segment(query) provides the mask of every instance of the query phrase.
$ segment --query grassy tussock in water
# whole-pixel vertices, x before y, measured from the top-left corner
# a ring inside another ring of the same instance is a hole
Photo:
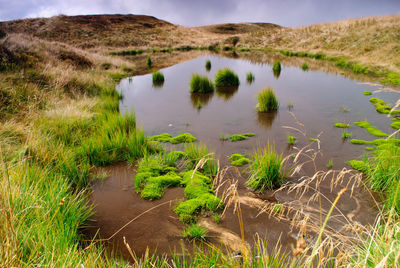
[[[152,78],[153,86],[154,86],[158,87],[163,85],[165,80],[163,73],[159,71],[152,73]]]
[[[218,70],[215,76],[215,85],[218,87],[235,87],[239,86],[240,82],[238,77],[234,72],[234,71],[228,68],[223,68],[225,69]]]
[[[204,242],[206,239],[206,237],[208,232],[206,228],[201,226],[195,225],[194,224],[185,228],[182,233],[184,237],[192,241],[198,240],[199,241],[203,240]]]
[[[211,70],[211,61],[209,60],[207,60],[205,66],[206,70],[209,71]]]
[[[272,68],[274,72],[280,72],[281,70],[281,64],[279,60],[275,60],[273,64],[273,68]]]
[[[285,174],[282,154],[277,154],[274,147],[269,144],[264,148],[257,148],[253,153],[251,157],[251,162],[249,166],[250,173],[250,177],[248,181],[248,185],[257,191],[263,192],[265,190],[270,189],[274,189],[280,186],[285,178]]]
[[[253,83],[255,79],[255,75],[254,77],[253,73],[249,72],[246,74],[246,79],[249,84]]]
[[[214,91],[214,85],[212,81],[206,76],[202,76],[198,74],[193,74],[190,83],[190,92],[193,93],[210,93]]]
[[[265,88],[259,92],[257,98],[258,101],[257,108],[259,112],[266,112],[275,111],[279,109],[279,104],[276,98],[272,88]]]

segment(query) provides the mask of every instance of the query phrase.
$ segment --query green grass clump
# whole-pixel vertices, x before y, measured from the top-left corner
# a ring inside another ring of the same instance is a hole
[[[354,170],[361,171],[361,172],[366,171],[367,167],[367,163],[366,165],[365,161],[357,160],[351,160],[347,162]]]
[[[175,137],[173,137],[168,133],[164,133],[162,134],[149,137],[149,140],[153,141],[164,142],[164,143],[169,142],[173,144],[187,143],[191,143],[197,141],[197,137],[196,139],[192,134],[188,133],[182,133]]]
[[[207,60],[205,66],[206,70],[209,71],[211,70],[211,61],[209,60]]]
[[[334,126],[338,128],[346,128],[350,127],[350,124],[345,123],[341,123],[337,122],[333,124],[335,125]]]
[[[230,136],[231,141],[233,142],[245,140],[248,138],[244,135],[238,134],[234,134]]]
[[[191,241],[205,241],[208,232],[206,228],[201,226],[195,225],[194,224],[187,227],[183,230],[183,236]]]
[[[146,61],[146,65],[148,69],[151,69],[152,65],[152,61],[150,57],[151,56],[147,56]]]
[[[388,134],[385,133],[373,126],[367,121],[361,121],[359,122],[354,122],[354,125],[358,126],[362,128],[365,128],[369,134],[379,137],[388,137]]]
[[[400,122],[395,122],[391,124],[391,127],[395,129],[400,129]]]
[[[283,159],[282,154],[277,154],[274,147],[268,143],[266,147],[262,149],[258,147],[255,152],[252,154],[251,161],[249,168],[251,176],[248,181],[248,185],[255,190],[262,192],[267,189],[274,189],[281,186],[283,180],[286,175],[284,171]]]
[[[242,133],[244,134],[240,134],[246,136],[247,137],[251,137],[255,136],[255,133]]]
[[[307,63],[303,63],[302,66],[302,70],[304,71],[308,70],[309,67],[308,67]]]
[[[329,169],[331,169],[333,166],[333,161],[331,158],[328,162],[327,167]]]
[[[363,91],[363,93],[365,96],[369,96],[372,95],[372,92],[368,91]]]
[[[281,70],[281,65],[279,60],[275,60],[273,64],[273,68],[272,68],[274,72],[280,72]]]
[[[257,97],[258,101],[257,108],[259,112],[267,112],[274,111],[278,110],[279,106],[279,104],[276,98],[272,88],[265,88],[259,92]]]
[[[228,68],[223,68],[225,69],[218,70],[215,76],[215,85],[218,87],[234,87],[239,86],[240,82],[238,77],[232,70]]]
[[[193,74],[191,79],[190,86],[190,92],[193,93],[210,93],[214,91],[214,86],[212,81],[206,76],[202,76],[198,74]]]
[[[222,135],[218,138],[220,139],[218,140],[225,141],[229,140],[229,136],[227,135]]]
[[[164,77],[163,73],[162,73],[158,71],[157,72],[153,72],[152,76],[153,86],[162,86],[164,82]]]
[[[198,170],[200,171],[207,176],[212,177],[216,175],[218,167],[216,162],[214,158],[214,153],[208,151],[207,147],[205,145],[199,144],[201,145],[197,145],[190,143],[185,145],[186,161],[187,159],[185,166],[187,170],[191,170],[195,168],[199,161],[203,159],[207,159],[206,163],[201,167],[200,166]]]
[[[294,145],[296,143],[297,139],[297,138],[293,136],[287,135],[287,140],[289,145]]]
[[[252,74],[254,73],[248,72],[246,75],[246,79],[249,84],[251,84],[255,79],[254,75]]]
[[[342,137],[343,139],[347,139],[352,137],[352,133],[346,131],[348,130],[344,129],[342,132]]]
[[[244,156],[240,154],[234,154],[229,157],[229,161],[231,162],[231,165],[236,166],[242,166],[246,164],[250,163],[250,159],[249,159]]]

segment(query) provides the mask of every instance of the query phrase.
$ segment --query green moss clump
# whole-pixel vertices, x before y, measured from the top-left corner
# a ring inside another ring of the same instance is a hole
[[[240,141],[245,140],[248,138],[244,135],[238,134],[233,134],[235,135],[231,135],[230,138],[232,142]]]
[[[290,145],[294,145],[296,143],[297,139],[296,137],[288,135],[287,138],[288,144]]]
[[[215,76],[215,85],[218,87],[222,87],[239,86],[240,82],[238,77],[232,70],[228,68],[223,68],[225,69],[218,70],[218,71]]]
[[[279,104],[274,93],[272,88],[265,88],[259,92],[257,97],[258,101],[258,103],[256,107],[257,108],[259,112],[264,112],[277,111],[279,107]]]
[[[346,128],[350,127],[350,124],[336,122],[334,125],[335,127],[340,128]]]
[[[361,140],[357,139],[353,139],[350,141],[352,144],[361,145],[369,145],[367,144],[378,146],[378,145],[387,144],[400,145],[400,139],[391,138],[389,139],[376,139],[372,141]]]
[[[247,137],[251,137],[255,136],[255,133],[242,133],[244,134],[240,134],[246,136]]]
[[[369,96],[372,95],[372,92],[368,91],[363,91],[363,93],[365,96]]]
[[[173,138],[170,139],[170,142],[173,144],[187,143],[191,143],[197,141],[197,140],[192,134],[188,133],[182,133],[177,136]]]
[[[197,140],[192,134],[188,133],[182,133],[175,137],[173,137],[168,133],[164,133],[162,134],[149,137],[149,140],[163,142],[169,142],[173,144],[186,143],[191,143],[196,141]]]
[[[190,83],[190,92],[193,93],[210,93],[214,92],[214,85],[212,81],[206,76],[202,76],[198,74],[193,74]]]
[[[391,127],[395,129],[400,129],[400,122],[395,122],[391,124]]]
[[[367,163],[363,162],[365,161],[356,160],[352,160],[347,162],[352,168],[358,171],[362,171],[361,172],[365,171],[368,167]]]
[[[250,159],[249,159],[244,156],[240,154],[234,154],[229,157],[229,161],[230,161],[232,166],[242,166],[246,164],[250,163]]]
[[[377,112],[383,114],[389,114],[391,110],[391,107],[386,104],[386,102],[380,99],[376,98],[370,98],[369,100],[375,107]]]
[[[212,188],[212,182],[210,178],[196,171],[191,170],[182,174],[183,178],[181,183],[186,186],[184,192],[185,196],[188,200],[181,202],[174,210],[179,216],[181,221],[193,221],[198,213],[203,209],[207,209],[216,212],[218,209],[223,207],[223,203],[222,203],[220,198],[216,197]]]
[[[367,121],[361,121],[359,122],[354,122],[354,125],[358,126],[362,128],[365,128],[369,134],[379,137],[388,137],[388,134],[385,133],[373,126]]]
[[[309,138],[309,140],[313,142],[317,142],[318,140],[315,138]]]
[[[368,151],[373,151],[374,149],[374,147],[365,147],[364,149]]]
[[[168,133],[163,133],[159,135],[156,135],[149,137],[149,140],[157,141],[162,142],[169,142],[171,140],[172,136]]]

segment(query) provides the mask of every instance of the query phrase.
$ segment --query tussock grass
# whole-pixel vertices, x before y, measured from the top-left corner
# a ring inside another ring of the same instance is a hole
[[[201,226],[195,225],[194,224],[187,227],[183,230],[183,236],[188,239],[192,241],[205,241],[208,232],[206,228]]]
[[[211,70],[211,61],[209,60],[207,60],[205,66],[206,70],[209,71]]]
[[[253,83],[255,79],[254,74],[250,72],[249,71],[246,75],[246,79],[249,84]]]
[[[198,74],[193,74],[191,79],[190,86],[190,92],[193,93],[210,93],[214,91],[214,85],[212,81],[206,76],[202,76]]]
[[[215,76],[215,85],[218,87],[235,87],[239,86],[240,82],[238,77],[234,72],[234,71],[228,68],[226,68],[218,70]]]
[[[309,69],[309,65],[308,67],[307,63],[303,63],[302,66],[301,65],[303,71],[305,71]]]
[[[251,156],[251,162],[249,166],[250,173],[250,177],[248,181],[248,185],[257,191],[263,192],[264,190],[273,189],[280,187],[284,179],[286,174],[284,170],[285,167],[282,154],[277,154],[274,147],[268,143],[265,148],[257,148]]]
[[[279,60],[275,60],[273,64],[273,67],[272,68],[274,72],[279,72],[280,74],[281,70],[281,64]]]
[[[257,108],[259,112],[267,112],[274,111],[278,110],[279,106],[279,104],[276,98],[272,88],[265,88],[259,92],[257,97],[258,101]]]
[[[164,77],[163,73],[159,71],[155,71],[157,72],[153,72],[152,77],[153,86],[158,87],[162,86],[164,83],[165,78]]]

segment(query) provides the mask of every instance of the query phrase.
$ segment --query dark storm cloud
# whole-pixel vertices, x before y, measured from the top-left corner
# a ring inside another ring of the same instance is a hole
[[[126,13],[152,15],[170,22],[188,26],[230,22],[271,22],[286,26],[293,26],[313,24],[350,18],[377,15],[396,14],[400,12],[400,0],[338,0],[334,1],[318,0],[205,0],[199,1],[177,0],[0,0],[0,20],[7,20],[31,17],[47,17],[60,14],[72,15],[85,14],[95,14]]]

